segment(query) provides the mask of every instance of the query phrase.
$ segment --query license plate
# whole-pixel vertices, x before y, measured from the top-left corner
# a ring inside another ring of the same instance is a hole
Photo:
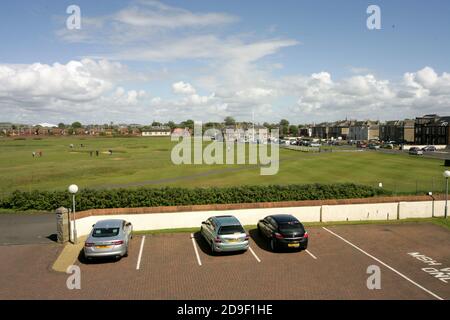
[[[229,239],[228,242],[234,243],[239,242],[239,239]]]
[[[293,247],[298,248],[300,244],[298,243],[292,243],[287,245],[289,246],[287,247]]]
[[[112,247],[107,245],[106,245],[102,245],[100,246],[96,246],[96,248],[101,249],[107,249]]]

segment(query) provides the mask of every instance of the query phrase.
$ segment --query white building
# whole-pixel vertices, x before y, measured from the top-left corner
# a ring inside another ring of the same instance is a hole
[[[144,137],[162,137],[167,136],[167,137],[171,135],[171,131],[169,127],[166,127],[162,126],[160,127],[151,127],[150,129],[142,131],[141,135]]]

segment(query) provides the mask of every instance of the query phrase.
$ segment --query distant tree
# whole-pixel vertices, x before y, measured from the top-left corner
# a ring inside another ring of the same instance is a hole
[[[62,129],[66,129],[64,128],[66,127],[64,123],[59,123],[58,126],[58,128]]]
[[[164,125],[170,127],[170,129],[174,130],[172,129],[176,128],[176,125],[173,121],[170,121]]]
[[[76,122],[72,123],[71,127],[74,129],[77,129],[82,128],[82,124],[79,122]]]
[[[180,124],[184,127],[188,127],[186,128],[193,129],[194,127],[194,121],[190,119],[185,121],[184,121]]]
[[[276,124],[265,122],[264,121],[263,126],[271,130],[274,129],[276,129],[280,127]]]
[[[156,127],[162,126],[161,125],[161,123],[159,122],[153,121],[151,126]]]
[[[236,122],[234,118],[229,116],[225,118],[224,121],[225,125],[228,126],[232,126],[236,124]]]
[[[299,135],[298,134],[299,129],[298,126],[294,125],[290,125],[289,128],[289,134],[297,136],[295,135]]]
[[[284,119],[282,119],[279,124],[281,125],[279,126],[284,126],[288,127],[290,123],[289,122],[288,120]]]
[[[280,134],[285,135],[287,135],[289,132],[289,121],[285,119],[282,119],[279,124],[280,128]]]

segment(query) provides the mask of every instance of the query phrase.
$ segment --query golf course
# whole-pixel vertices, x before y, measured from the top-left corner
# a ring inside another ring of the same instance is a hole
[[[323,152],[319,153],[295,151],[280,148],[280,159],[278,175],[260,176],[260,168],[256,165],[174,165],[171,160],[171,150],[177,144],[168,138],[122,137],[78,137],[10,138],[0,138],[0,197],[6,196],[17,190],[25,191],[40,190],[65,190],[69,184],[75,183],[81,187],[95,189],[172,186],[191,188],[196,187],[250,185],[330,183],[348,182],[378,187],[381,181],[383,188],[398,194],[406,193],[413,194],[431,191],[438,193],[444,190],[443,168],[441,160],[400,154],[387,154],[375,151],[349,152]]]

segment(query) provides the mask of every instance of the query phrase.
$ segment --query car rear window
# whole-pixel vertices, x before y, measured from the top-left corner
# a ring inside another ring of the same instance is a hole
[[[238,233],[245,233],[245,232],[242,226],[238,225],[233,225],[235,226],[225,226],[221,227],[218,233],[220,234],[218,235],[228,235]]]
[[[279,230],[282,232],[295,232],[304,233],[304,228],[302,224],[298,221],[289,221],[291,222],[287,222],[281,223],[279,225]]]
[[[94,228],[92,236],[95,237],[113,237],[118,235],[119,233],[119,228]]]

